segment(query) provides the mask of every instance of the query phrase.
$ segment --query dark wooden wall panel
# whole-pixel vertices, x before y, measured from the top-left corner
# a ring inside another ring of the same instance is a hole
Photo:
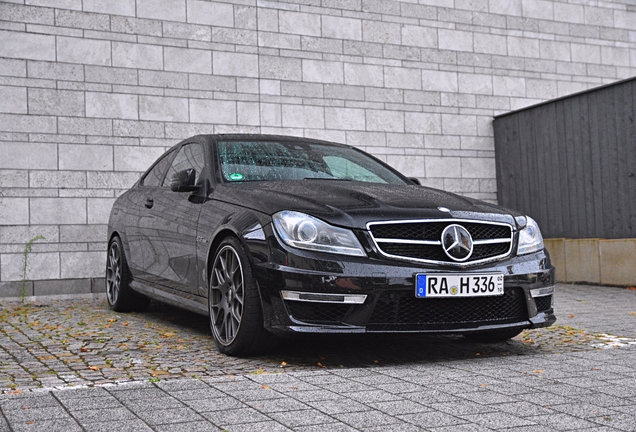
[[[538,221],[545,237],[588,238],[636,238],[636,78],[627,80],[496,117],[494,123],[498,199],[500,204],[526,213]]]

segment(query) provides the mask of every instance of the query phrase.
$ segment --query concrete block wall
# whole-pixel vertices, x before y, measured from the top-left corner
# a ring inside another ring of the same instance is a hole
[[[636,71],[636,6],[632,0],[594,1],[572,0],[316,0],[285,1],[251,0],[11,0],[0,3],[0,295],[14,295],[21,282],[24,244],[37,235],[46,237],[33,245],[26,276],[30,294],[98,291],[104,267],[106,222],[112,202],[165,149],[193,133],[256,132],[316,137],[355,145],[387,161],[407,175],[419,177],[424,184],[491,201],[496,199],[492,115],[635,75]]]
[[[544,241],[556,268],[556,278],[558,282],[577,283],[584,283],[623,286],[636,286],[636,269],[634,263],[634,257],[636,257],[636,239],[578,239],[555,238]]]

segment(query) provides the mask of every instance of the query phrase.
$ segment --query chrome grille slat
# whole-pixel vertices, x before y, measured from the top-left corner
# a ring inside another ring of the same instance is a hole
[[[367,223],[367,229],[379,253],[388,258],[436,264],[450,265],[460,267],[498,260],[510,256],[513,244],[514,232],[512,225],[504,223],[474,220],[452,219],[429,219],[425,220],[414,220],[373,222]],[[470,259],[464,262],[456,262],[446,256],[442,248],[441,233],[446,226],[451,224],[459,224],[468,230],[473,238],[474,252]]]

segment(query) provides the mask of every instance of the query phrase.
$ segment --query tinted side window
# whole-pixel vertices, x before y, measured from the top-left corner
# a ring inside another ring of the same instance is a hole
[[[165,175],[169,167],[175,152],[172,151],[161,159],[147,174],[142,181],[142,185],[150,187],[156,187],[161,185]]]
[[[199,144],[187,144],[182,146],[169,169],[167,174],[163,182],[163,187],[170,187],[170,181],[173,175],[177,172],[188,169],[193,168],[196,170],[195,184],[201,184],[201,174],[205,165],[205,155],[203,147]]]

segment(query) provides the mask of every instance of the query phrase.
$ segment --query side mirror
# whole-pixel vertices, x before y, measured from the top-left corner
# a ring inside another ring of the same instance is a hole
[[[195,185],[196,174],[196,170],[192,168],[184,170],[175,173],[172,177],[170,183],[170,189],[175,192],[190,192],[198,190],[201,187]]]
[[[409,177],[408,179],[413,183],[416,185],[422,186],[421,185],[421,183],[419,179],[415,177]]]

